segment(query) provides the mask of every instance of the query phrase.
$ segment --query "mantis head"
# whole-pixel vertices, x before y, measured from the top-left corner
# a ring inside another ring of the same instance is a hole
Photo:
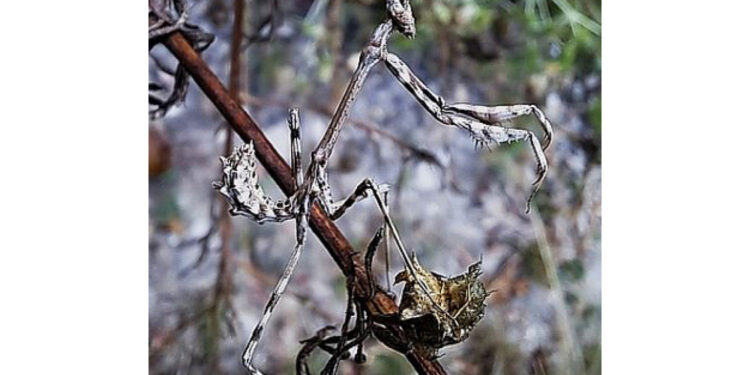
[[[411,6],[409,0],[386,0],[386,7],[390,18],[393,22],[397,30],[409,38],[413,38],[416,32],[415,20],[413,15]]]

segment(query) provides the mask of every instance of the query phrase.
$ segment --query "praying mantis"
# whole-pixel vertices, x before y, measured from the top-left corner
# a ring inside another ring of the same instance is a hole
[[[384,62],[388,70],[421,105],[441,124],[456,127],[466,132],[478,145],[500,144],[528,140],[537,163],[537,175],[526,203],[527,213],[531,201],[540,188],[549,167],[544,152],[553,139],[552,125],[542,111],[535,105],[488,106],[465,103],[447,104],[444,98],[430,90],[402,59],[387,50],[387,42],[395,32],[411,38],[416,34],[416,27],[409,0],[386,0],[387,17],[374,30],[360,55],[358,64],[321,140],[311,155],[311,162],[304,173],[301,163],[300,120],[299,110],[295,108],[289,110],[288,122],[291,146],[291,166],[294,178],[294,193],[286,199],[274,200],[267,195],[259,183],[256,158],[252,142],[237,147],[231,155],[221,158],[223,169],[221,180],[214,183],[214,188],[229,201],[229,214],[245,216],[258,223],[296,221],[296,242],[289,259],[265,306],[260,320],[255,327],[242,355],[242,362],[251,374],[263,374],[251,363],[264,330],[296,267],[305,244],[311,207],[314,202],[319,202],[330,219],[337,220],[356,203],[370,196],[374,197],[388,229],[393,237],[405,266],[402,280],[409,281],[423,299],[432,305],[435,313],[442,316],[443,331],[463,339],[465,327],[456,319],[458,315],[449,313],[436,299],[433,288],[425,283],[425,273],[415,260],[409,258],[382,196],[390,189],[387,185],[379,185],[371,178],[364,179],[349,196],[338,202],[334,201],[328,181],[327,165],[345,123],[371,69],[380,62]],[[541,124],[544,134],[542,141],[531,131],[502,126],[505,122],[524,115],[534,115]],[[349,315],[349,310],[335,357],[341,356],[345,341]],[[336,359],[324,368],[324,373],[335,373],[337,364]],[[478,275],[475,269],[472,274],[475,280]]]

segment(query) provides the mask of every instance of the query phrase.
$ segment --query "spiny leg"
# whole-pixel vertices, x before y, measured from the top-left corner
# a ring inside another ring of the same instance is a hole
[[[379,246],[384,236],[386,230],[386,226],[381,226],[369,243],[365,255],[365,268],[368,284],[370,289],[369,298],[370,299],[374,298],[376,291],[376,284],[375,280],[373,276],[372,267],[373,260]]]
[[[405,62],[393,53],[386,52],[385,62],[388,68],[415,98],[439,121],[447,125],[458,125],[451,122],[451,111],[474,119],[490,126],[521,116],[533,113],[542,126],[544,133],[543,150],[548,147],[553,137],[553,130],[549,121],[546,116],[537,106],[524,104],[504,106],[488,106],[465,103],[446,104],[444,98],[430,90],[422,80],[414,74]]]
[[[244,366],[249,370],[251,374],[256,374],[263,375],[260,371],[254,368],[252,364],[252,359],[263,332],[272,313],[279,300],[283,294],[296,267],[306,240],[306,233],[308,225],[309,212],[306,208],[296,220],[296,238],[297,242],[285,267],[281,277],[275,286],[273,291],[264,309],[262,317],[256,326],[242,356]]]
[[[548,121],[541,111],[534,106],[518,107],[513,106],[505,107],[496,107],[474,106],[464,104],[446,105],[444,99],[430,90],[397,55],[387,52],[385,61],[389,70],[429,113],[440,122],[446,125],[456,126],[467,131],[478,144],[483,145],[490,142],[499,143],[509,143],[521,140],[529,141],[537,163],[537,178],[532,184],[532,191],[526,203],[526,212],[529,211],[531,201],[540,188],[542,182],[546,175],[548,167],[544,151],[535,134],[527,130],[507,128],[494,123],[489,124],[482,121],[501,118],[505,116],[509,118],[520,116],[526,111],[533,112],[542,123],[545,133],[545,148],[552,139],[552,131]]]
[[[302,152],[301,148],[300,131],[299,108],[290,108],[289,111],[288,125],[290,130],[291,158],[291,167],[294,179],[294,189],[296,192],[303,183],[304,177],[301,162],[301,158]]]
[[[364,83],[366,78],[373,66],[383,59],[386,42],[391,35],[393,30],[393,21],[389,18],[376,27],[371,36],[368,44],[361,52],[358,64],[340,101],[321,140],[313,153],[315,160],[327,160],[332,153],[334,146],[343,127],[344,126],[355,101]]]
[[[333,201],[330,187],[327,181],[327,173],[324,166],[318,165],[317,183],[320,193],[319,200],[326,213],[332,220],[336,220],[342,216],[350,208],[355,204],[368,197],[368,193],[374,189],[381,193],[384,193],[390,190],[390,186],[386,184],[376,185],[370,178],[361,181],[350,195],[338,202]]]
[[[542,142],[542,149],[546,150],[550,144],[554,135],[551,124],[544,113],[535,105],[520,104],[505,106],[492,106],[476,105],[468,103],[457,103],[444,106],[445,110],[452,111],[475,119],[486,124],[499,124],[521,116],[532,114],[536,117],[542,126],[544,131],[544,138]]]
[[[355,189],[353,193],[343,201],[340,205],[335,207],[335,210],[329,215],[339,217],[350,207],[356,202],[366,198],[371,193],[375,197],[377,205],[383,216],[387,226],[391,229],[402,257],[407,267],[411,271],[412,275],[415,275],[411,261],[407,255],[396,229],[380,194],[383,192],[381,186],[377,185],[371,178],[365,178]]]
[[[262,374],[259,370],[255,369],[252,364],[252,359],[265,327],[274,309],[285,290],[298,262],[305,244],[308,225],[311,198],[306,190],[295,202],[300,205],[297,207],[296,224],[296,244],[288,261],[281,277],[277,283],[266,305],[261,319],[255,328],[244,352],[242,357],[244,366],[249,370],[251,374]],[[289,126],[292,133],[292,163],[294,168],[295,178],[295,184],[300,184],[303,180],[299,157],[302,153],[299,149],[299,114],[298,109],[294,108],[289,110]]]

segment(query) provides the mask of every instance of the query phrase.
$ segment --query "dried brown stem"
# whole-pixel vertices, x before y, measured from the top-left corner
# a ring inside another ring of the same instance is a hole
[[[231,96],[208,66],[180,33],[173,33],[164,39],[163,43],[185,67],[200,88],[213,103],[233,128],[245,142],[253,141],[258,159],[286,195],[293,194],[294,186],[290,168],[264,134],[256,122]],[[319,205],[315,204],[311,211],[310,226],[341,270],[346,273],[348,269],[347,265],[352,261],[355,279],[355,295],[364,302],[369,295],[369,287],[362,258],[355,255],[354,250],[342,233],[326,215]],[[404,339],[403,332],[396,322],[385,326],[383,330],[388,332],[390,337],[385,344],[403,353],[418,373],[433,375],[446,373],[440,363],[408,349],[412,346]],[[371,300],[367,301],[366,308],[371,315],[378,316],[397,314],[399,309],[394,300],[379,290]]]
[[[229,208],[226,200],[221,199],[221,209],[219,215],[219,232],[221,243],[220,259],[215,287],[214,302],[214,312],[218,314],[220,304],[225,301],[231,309],[229,295],[230,297],[233,287],[232,280],[233,266],[230,255],[231,248],[232,224],[228,210]],[[229,93],[232,98],[239,101],[241,57],[240,54],[240,45],[242,41],[242,27],[244,19],[244,0],[234,0],[234,19],[230,52]],[[229,154],[232,149],[232,138],[231,127],[227,124],[227,134],[224,146],[224,154]]]
[[[330,0],[326,12],[326,25],[328,41],[328,46],[333,66],[333,73],[331,79],[331,94],[329,98],[329,108],[335,109],[340,98],[346,88],[346,77],[342,55],[342,24],[340,15],[341,7],[341,0]]]

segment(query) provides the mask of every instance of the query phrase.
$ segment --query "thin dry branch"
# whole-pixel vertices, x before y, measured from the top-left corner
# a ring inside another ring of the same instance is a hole
[[[230,216],[228,212],[228,205],[225,200],[221,200],[221,210],[219,214],[219,231],[221,243],[220,260],[215,287],[214,304],[215,308],[214,313],[218,315],[220,310],[219,306],[223,302],[230,311],[234,311],[230,296],[233,290],[232,276],[234,272],[234,265],[230,258],[231,240],[233,230]],[[242,27],[244,19],[244,0],[234,0],[234,19],[230,52],[229,92],[231,97],[237,100],[240,89],[240,67],[241,63],[240,46],[242,39]],[[224,153],[228,154],[232,148],[232,139],[231,129],[227,124]]]
[[[293,192],[293,182],[290,168],[263,133],[257,123],[232,97],[213,72],[181,33],[174,33],[163,39],[163,43],[185,67],[196,83],[245,142],[253,141],[258,159],[287,196]],[[391,297],[379,290],[375,294],[369,301],[370,291],[362,258],[356,255],[351,245],[316,202],[311,211],[310,226],[344,274],[353,270],[355,278],[355,293],[358,299],[365,301],[368,312],[374,316],[398,314],[398,306]],[[375,330],[375,335],[387,346],[404,354],[416,371],[420,374],[438,375],[446,373],[438,361],[426,357],[412,350],[412,346],[397,323],[391,323]],[[355,265],[350,270],[349,264]]]

